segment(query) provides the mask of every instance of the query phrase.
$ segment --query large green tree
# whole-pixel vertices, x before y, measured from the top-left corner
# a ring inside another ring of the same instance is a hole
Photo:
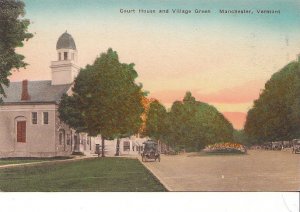
[[[116,155],[119,155],[119,150],[120,138],[132,135],[138,132],[142,123],[141,115],[144,110],[142,103],[142,99],[145,94],[142,90],[142,85],[134,82],[138,75],[134,68],[134,64],[119,63],[118,53],[109,48],[106,53],[102,53],[95,61],[93,65],[88,65],[83,69],[81,69],[79,74],[76,79],[74,84],[72,97],[65,95],[60,103],[59,108],[60,118],[66,123],[75,129],[80,132],[86,132],[90,135],[96,135],[101,134],[102,138],[102,156],[104,156],[104,140],[117,138],[117,150]]]
[[[270,80],[266,82],[264,90],[261,93],[258,99],[254,101],[254,107],[248,111],[247,118],[245,125],[245,131],[250,138],[252,138],[253,142],[259,143],[267,141],[285,140],[289,140],[300,136],[300,62],[292,62],[273,75]]]
[[[24,61],[24,56],[20,54],[16,53],[16,48],[24,46],[23,42],[27,40],[34,36],[28,32],[28,27],[30,23],[29,19],[24,19],[25,11],[25,6],[23,2],[19,0],[0,0],[0,102],[3,102],[2,97],[5,97],[4,86],[9,86],[9,81],[8,77],[10,76],[13,69],[18,69],[26,66],[27,65]]]
[[[164,138],[168,132],[168,116],[166,108],[157,100],[155,100],[150,103],[149,108],[146,114],[146,121],[145,128],[143,134],[150,137],[155,139],[156,140],[160,140]]]
[[[190,92],[187,92],[183,100],[174,102],[171,108],[169,115],[169,130],[168,141],[173,147],[178,146],[183,146],[185,149],[193,151],[197,150],[197,151],[205,147],[205,145],[212,143],[230,141],[233,139],[233,129],[232,125],[222,114],[217,111],[214,107],[202,102],[196,101]]]

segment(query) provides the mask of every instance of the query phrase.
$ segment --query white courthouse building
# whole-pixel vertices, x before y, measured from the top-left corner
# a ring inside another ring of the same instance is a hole
[[[72,94],[72,84],[79,71],[79,67],[76,65],[77,61],[77,49],[73,37],[65,31],[59,38],[56,45],[57,55],[57,60],[51,62],[51,73],[52,79],[44,81],[32,81],[24,80],[20,82],[11,82],[9,87],[5,88],[6,98],[3,98],[4,104],[0,105],[0,157],[44,157],[67,156],[72,154],[72,152],[82,152],[87,155],[94,154],[96,144],[101,144],[100,137],[93,138],[89,137],[84,133],[78,133],[65,124],[59,119],[58,112],[58,105],[63,94]],[[122,139],[120,145],[120,150],[121,154],[138,154],[140,147],[145,139],[134,138]],[[116,141],[106,141],[106,154],[111,155],[115,154],[116,145]]]

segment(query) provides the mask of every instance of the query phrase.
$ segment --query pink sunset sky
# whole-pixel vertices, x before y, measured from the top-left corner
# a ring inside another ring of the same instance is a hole
[[[20,53],[24,54],[29,65],[26,69],[14,72],[10,81],[33,80],[47,80],[51,79],[50,61],[57,60],[55,45],[59,36],[67,30],[74,38],[78,51],[78,64],[81,68],[92,63],[97,56],[111,47],[118,52],[121,62],[129,63],[133,62],[139,75],[138,81],[142,83],[145,90],[150,92],[149,96],[159,99],[167,108],[176,100],[181,100],[186,91],[191,91],[197,100],[209,103],[214,106],[230,120],[236,129],[242,129],[246,118],[246,113],[252,106],[253,100],[257,99],[265,83],[273,74],[289,62],[295,59],[300,50],[300,28],[294,26],[300,21],[299,14],[294,16],[297,20],[286,23],[292,17],[283,15],[285,10],[292,14],[294,8],[293,4],[283,9],[282,15],[271,15],[267,16],[257,15],[250,16],[226,15],[221,15],[216,11],[209,15],[196,16],[195,14],[187,15],[173,14],[167,15],[121,14],[119,10],[125,7],[129,9],[145,7],[157,9],[161,7],[159,1],[147,1],[155,3],[143,5],[134,0],[129,4],[110,4],[105,1],[92,0],[85,4],[78,0],[70,1],[42,1],[26,0],[26,17],[32,21],[29,31],[34,33],[34,38],[27,42],[23,48],[17,49]],[[200,5],[205,1],[199,1],[197,6],[194,1],[186,1],[184,5],[178,1],[169,1],[161,5],[165,7],[188,8],[208,7],[213,11],[219,7],[213,3]],[[273,4],[268,6],[276,8]]]

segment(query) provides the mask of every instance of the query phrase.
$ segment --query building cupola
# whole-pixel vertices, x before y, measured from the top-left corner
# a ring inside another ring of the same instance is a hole
[[[73,38],[66,30],[66,32],[62,34],[59,38],[57,42],[56,47],[57,50],[62,49],[71,49],[76,50],[76,46]]]
[[[61,35],[58,40],[56,45],[56,49],[58,54],[58,59],[59,61],[64,60],[68,60],[77,61],[77,51],[75,42],[72,36],[71,36],[67,31]]]
[[[79,68],[76,64],[77,62],[77,50],[75,42],[72,36],[67,31],[61,35],[58,40],[56,44],[57,56],[57,61],[52,61],[50,66],[52,70],[52,85],[56,85],[69,84],[73,83],[73,82],[75,78],[78,74]]]

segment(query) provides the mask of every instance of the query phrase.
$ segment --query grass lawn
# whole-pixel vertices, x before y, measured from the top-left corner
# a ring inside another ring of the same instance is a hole
[[[165,191],[165,188],[156,179],[137,159],[117,158],[94,158],[96,159],[82,160],[69,162],[26,167],[17,167],[5,169],[0,169],[0,191],[25,191],[29,192],[36,191],[57,191],[61,192],[68,191],[84,191],[88,192],[95,191]]]

